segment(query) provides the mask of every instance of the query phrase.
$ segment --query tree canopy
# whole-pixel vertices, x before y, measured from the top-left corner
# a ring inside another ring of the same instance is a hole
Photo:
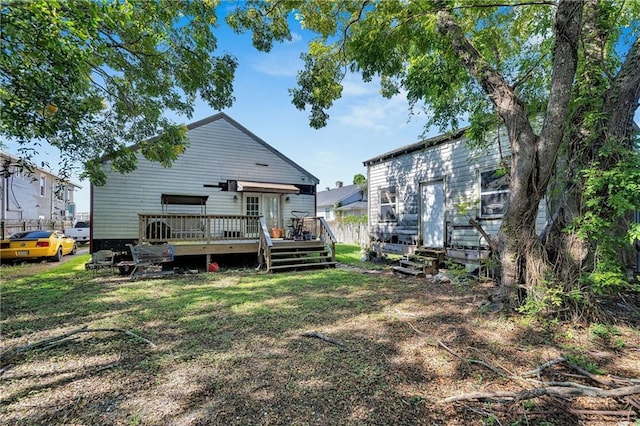
[[[117,170],[125,172],[135,168],[135,157],[129,148],[136,143],[146,158],[168,166],[183,150],[186,144],[185,129],[165,118],[168,111],[188,116],[192,113],[195,99],[198,95],[217,110],[230,106],[233,100],[233,78],[237,64],[235,58],[228,54],[216,55],[217,42],[213,29],[217,26],[216,1],[177,2],[170,0],[143,1],[32,0],[2,2],[0,33],[0,134],[17,141],[20,147],[20,155],[27,164],[36,152],[39,144],[45,141],[60,149],[64,161],[63,172],[68,172],[74,164],[85,164],[84,174],[95,184],[105,181],[97,158],[108,156]]]
[[[353,180],[353,184],[356,185],[365,186],[365,188],[367,184],[367,180],[365,176],[359,173],[359,174],[354,175]]]
[[[559,306],[587,304],[593,295],[618,290],[629,285],[624,255],[640,229],[628,220],[630,211],[639,208],[640,187],[633,183],[640,165],[632,120],[640,97],[640,3],[621,0],[586,0],[473,2],[450,0],[320,1],[269,1],[251,0],[240,4],[227,21],[239,31],[252,30],[256,49],[269,50],[271,43],[292,37],[288,23],[293,15],[303,27],[316,35],[309,45],[295,88],[290,89],[294,106],[309,111],[310,126],[321,127],[328,123],[330,106],[342,95],[342,80],[348,72],[360,73],[365,80],[379,79],[381,95],[390,96],[405,90],[412,108],[425,108],[428,126],[435,125],[444,130],[456,129],[464,119],[471,123],[467,135],[477,143],[487,143],[486,135],[503,125],[508,135],[512,153],[507,162],[510,189],[498,246],[501,275],[499,298],[536,312],[555,310]],[[548,202],[550,222],[541,235],[535,230],[538,207]],[[525,288],[525,298],[520,300],[517,288]]]

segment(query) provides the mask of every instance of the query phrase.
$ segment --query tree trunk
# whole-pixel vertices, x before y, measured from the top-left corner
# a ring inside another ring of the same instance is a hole
[[[527,297],[539,298],[544,292],[546,279],[551,267],[536,232],[535,227],[539,204],[547,192],[547,187],[554,170],[558,152],[562,142],[572,85],[577,67],[578,42],[581,24],[583,1],[562,0],[558,2],[554,31],[556,40],[554,51],[552,80],[546,114],[540,136],[536,138],[523,103],[513,88],[480,54],[467,38],[453,16],[446,10],[438,11],[437,22],[438,30],[452,40],[452,47],[458,54],[462,63],[483,88],[494,104],[507,129],[512,153],[511,157],[510,186],[507,208],[503,221],[500,237],[502,275],[499,295],[513,306],[518,302],[517,289],[522,279],[527,290]]]
[[[609,35],[598,22],[603,18],[599,14],[602,7],[608,7],[597,0],[588,0],[585,9],[582,43],[585,59],[584,68],[580,70],[581,82],[577,84],[575,96],[577,107],[568,121],[571,125],[566,135],[567,159],[557,170],[562,197],[553,203],[553,212],[542,239],[555,267],[556,279],[564,284],[566,294],[578,286],[579,277],[593,266],[593,249],[588,242],[571,232],[567,232],[567,227],[586,212],[582,195],[584,187],[583,170],[597,161],[602,171],[613,167],[618,160],[617,156],[602,156],[601,148],[612,138],[624,148],[632,149],[633,116],[640,94],[640,49],[638,39],[634,42],[620,71],[614,80],[607,78],[602,60]],[[619,253],[621,264],[628,263],[629,254],[622,249]],[[599,111],[600,120],[596,123],[590,122],[586,116]],[[624,233],[628,227],[622,222],[616,229]]]

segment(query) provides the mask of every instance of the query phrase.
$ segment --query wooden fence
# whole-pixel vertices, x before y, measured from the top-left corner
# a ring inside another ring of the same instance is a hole
[[[6,237],[17,232],[35,230],[62,230],[66,227],[72,226],[72,222],[41,220],[33,219],[35,220],[6,220],[0,221],[0,237]]]
[[[365,223],[346,223],[335,221],[330,221],[328,224],[336,239],[340,243],[364,246],[369,246],[368,225]]]

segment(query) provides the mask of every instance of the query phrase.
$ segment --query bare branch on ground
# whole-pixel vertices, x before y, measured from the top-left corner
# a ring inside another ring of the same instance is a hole
[[[301,334],[302,337],[316,338],[327,342],[341,347],[346,348],[345,344],[329,337],[321,333],[314,331],[309,331]]]

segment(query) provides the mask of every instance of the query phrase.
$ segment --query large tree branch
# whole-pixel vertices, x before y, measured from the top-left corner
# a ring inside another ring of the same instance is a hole
[[[536,137],[526,112],[525,106],[514,90],[499,72],[494,69],[469,40],[462,29],[449,12],[442,10],[437,13],[437,27],[440,33],[451,40],[451,45],[463,64],[480,85],[496,107],[498,113],[504,122],[508,133],[512,152],[512,162],[510,186],[510,196],[509,215],[521,223],[525,223],[529,217],[535,214],[529,207],[533,204],[524,202],[536,191],[536,184],[534,175],[536,156]]]
[[[505,121],[508,127],[510,121],[517,116],[526,116],[524,105],[518,98],[516,94],[501,74],[494,69],[489,62],[484,59],[480,53],[466,36],[461,28],[449,12],[442,10],[437,13],[437,27],[439,32],[450,39],[454,50],[458,55],[462,63],[481,86],[495,105],[500,115]]]
[[[555,42],[553,60],[551,85],[545,117],[538,144],[538,164],[544,167],[539,170],[536,182],[539,191],[545,191],[556,162],[558,151],[562,141],[573,83],[577,67],[578,57],[578,44],[581,30],[583,1],[565,0],[559,2],[555,20]]]
[[[603,111],[609,118],[606,127],[610,136],[621,138],[627,138],[632,134],[633,118],[635,111],[638,107],[638,103],[640,99],[640,62],[640,39],[636,38],[622,66],[606,96]]]

